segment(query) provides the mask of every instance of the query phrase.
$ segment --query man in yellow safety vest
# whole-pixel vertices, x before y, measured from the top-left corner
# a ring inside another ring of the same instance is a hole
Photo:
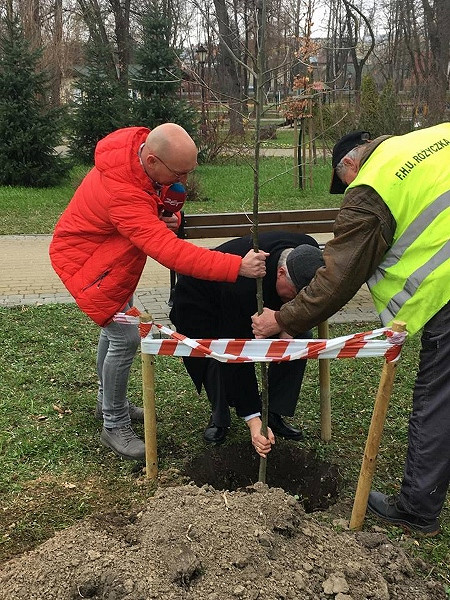
[[[385,521],[425,535],[436,535],[440,531],[438,518],[444,504],[450,481],[450,132],[450,123],[443,123],[401,136],[384,136],[371,140],[369,132],[355,131],[340,139],[333,149],[331,193],[346,193],[334,226],[334,237],[325,247],[323,256],[325,265],[318,269],[313,281],[277,311],[266,310],[252,317],[254,337],[270,337],[281,330],[295,336],[325,320],[347,303],[364,283],[368,283],[377,310],[384,325],[390,324],[394,319],[405,321],[410,335],[422,330],[420,362],[413,394],[413,409],[409,422],[409,442],[402,484],[399,495],[390,497],[377,491],[370,492],[368,508],[371,512]]]

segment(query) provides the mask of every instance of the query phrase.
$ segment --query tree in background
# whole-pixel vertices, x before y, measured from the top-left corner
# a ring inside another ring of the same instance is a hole
[[[404,133],[409,130],[409,125],[406,120],[402,121],[402,113],[398,97],[394,89],[392,81],[387,81],[382,90],[381,94],[378,93],[376,83],[371,75],[366,75],[363,79],[361,91],[361,95],[360,110],[358,128],[366,130],[370,132],[372,137],[376,137],[380,135],[399,135]]]
[[[59,183],[69,169],[68,161],[56,154],[54,148],[61,143],[62,115],[60,109],[50,108],[48,103],[49,85],[47,73],[39,69],[40,51],[31,49],[29,41],[25,38],[18,20],[10,14],[4,19],[0,39],[0,184],[45,187]]]
[[[131,57],[131,35],[130,28],[131,0],[110,0],[106,2],[101,0],[77,0],[77,4],[80,10],[84,22],[89,32],[89,38],[96,48],[102,48],[102,59],[105,71],[109,75],[109,79],[117,81],[124,98],[128,93],[129,66]]]
[[[402,124],[401,113],[401,108],[398,102],[398,96],[395,92],[393,84],[390,79],[384,86],[379,98],[379,126],[381,134],[398,135],[405,133],[407,129],[406,122]]]
[[[182,76],[179,64],[179,58],[175,49],[171,44],[171,19],[163,9],[158,2],[152,2],[142,17],[142,42],[136,51],[137,74],[131,81],[131,85],[137,96],[133,103],[133,119],[136,124],[145,125],[152,128],[165,122],[176,122],[187,130],[192,136],[196,137],[198,125],[198,117],[195,109],[180,97]]]
[[[236,11],[233,15],[232,7],[236,8],[237,4],[228,3],[224,0],[214,0],[219,34],[219,50],[218,63],[219,77],[218,82],[222,96],[227,101],[229,108],[229,130],[232,135],[244,136],[244,124],[243,120],[247,115],[246,104],[243,97],[242,72],[242,59],[245,52],[242,47],[238,25],[238,20]],[[254,60],[257,55],[254,51]]]
[[[87,164],[93,163],[95,147],[98,141],[116,129],[130,125],[130,102],[128,97],[124,97],[120,83],[117,78],[112,78],[106,64],[104,47],[91,41],[87,49],[86,64],[80,73],[75,83],[77,97],[73,104],[71,117],[69,119],[69,143],[70,153],[75,159]]]
[[[432,2],[428,0],[422,0],[423,7],[428,33],[430,51],[428,81],[428,124],[433,125],[442,122],[446,117],[447,93],[449,81],[450,41],[450,4],[449,0],[435,0]]]
[[[370,132],[372,137],[376,137],[384,133],[384,132],[380,130],[380,102],[376,84],[374,78],[370,75],[365,75],[362,80],[360,100],[359,128]]]
[[[349,54],[353,64],[355,75],[354,82],[355,98],[358,102],[359,90],[361,89],[363,68],[375,48],[375,37],[369,18],[357,7],[347,0],[343,0],[346,11],[346,19],[348,40]],[[361,56],[358,56],[357,47],[361,49]],[[364,39],[368,41],[367,47],[365,47]]]

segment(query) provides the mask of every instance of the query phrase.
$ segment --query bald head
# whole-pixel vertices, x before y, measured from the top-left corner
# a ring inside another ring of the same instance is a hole
[[[193,140],[184,128],[174,123],[164,123],[151,130],[146,139],[141,155],[142,162],[145,169],[150,178],[162,184],[170,184],[176,181],[184,181],[189,173],[196,167],[198,150]]]
[[[146,145],[149,150],[164,160],[174,155],[182,154],[186,157],[197,159],[197,148],[193,140],[184,128],[174,123],[164,123],[153,129],[148,135],[146,141]]]

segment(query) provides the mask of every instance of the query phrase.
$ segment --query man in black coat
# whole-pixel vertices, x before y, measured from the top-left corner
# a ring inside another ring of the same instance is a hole
[[[201,280],[186,276],[180,276],[176,284],[170,317],[178,332],[193,338],[232,338],[253,339],[251,317],[257,310],[256,281],[241,277],[233,284]],[[266,454],[270,446],[261,434],[261,403],[254,363],[231,364],[219,362],[213,359],[188,358],[182,358],[186,368],[199,393],[203,384],[212,406],[212,414],[204,435],[205,441],[218,444],[224,441],[230,425],[229,406],[234,406],[237,414],[245,419],[250,429],[255,449],[262,455]],[[264,306],[277,310],[309,283],[316,271],[323,263],[322,254],[316,241],[308,235],[286,232],[262,233],[259,237],[259,249],[271,253],[266,262],[266,275],[263,280],[263,294]],[[273,432],[287,439],[302,440],[302,432],[285,422],[281,416],[293,416],[295,410],[306,365],[306,360],[269,364],[268,375],[269,415],[268,421],[269,441],[274,442]],[[243,256],[254,246],[251,236],[231,240],[219,246],[216,250]],[[303,333],[302,338],[311,337],[310,331]]]

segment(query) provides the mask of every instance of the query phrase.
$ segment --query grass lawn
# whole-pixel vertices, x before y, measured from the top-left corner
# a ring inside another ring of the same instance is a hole
[[[22,187],[0,186],[0,235],[27,234],[46,234],[51,233],[58,218],[67,205],[75,190],[88,170],[88,167],[76,167],[71,172],[67,180],[58,186],[50,188],[28,188]]]
[[[0,492],[2,496],[0,561],[31,547],[93,512],[117,509],[131,510],[142,506],[154,489],[132,462],[122,461],[101,446],[98,439],[101,425],[93,417],[96,395],[95,355],[98,329],[73,305],[47,305],[38,307],[0,308],[3,332],[0,427],[0,453],[3,461],[0,476]],[[331,361],[333,437],[330,444],[320,442],[318,360],[309,362],[295,419],[304,429],[306,436],[303,446],[315,450],[320,457],[338,465],[344,481],[340,499],[352,502],[373,404],[381,372],[382,358]],[[201,434],[209,414],[206,396],[198,396],[179,358],[157,357],[156,382],[159,469],[163,480],[175,483],[181,481],[183,461],[205,452]],[[373,487],[386,492],[394,492],[399,489],[406,446],[406,427],[411,404],[411,392],[418,355],[419,338],[411,338],[406,345],[398,368]],[[444,534],[436,539],[416,539],[403,536],[400,530],[389,528],[389,535],[405,544],[410,551],[432,562],[435,575],[448,582],[450,530],[450,512],[448,501],[442,515]],[[133,366],[130,384],[130,398],[140,404],[141,390],[140,361],[137,357]],[[248,429],[234,414],[228,444],[249,440]],[[330,337],[371,328],[370,324],[331,326]],[[368,516],[365,527],[376,523]],[[142,435],[142,425],[135,428]],[[270,457],[267,471],[270,477]]]
[[[334,207],[338,205],[341,199],[329,194],[330,169],[329,165],[318,164],[313,170],[313,188],[309,188],[309,174],[303,190],[293,187],[293,159],[290,157],[262,158],[260,169],[260,185],[259,210],[293,210],[311,208]],[[199,181],[202,193],[202,201],[186,201],[185,210],[186,214],[216,212],[253,212],[253,191],[254,173],[253,166],[250,160],[246,161],[240,159],[235,162],[231,159],[227,162],[219,166],[213,165],[200,165],[196,172],[195,178]]]
[[[88,168],[83,166],[73,169],[67,181],[57,187],[46,189],[15,187],[0,187],[0,235],[25,234],[50,234],[59,216],[65,208]],[[214,212],[252,212],[254,169],[250,158],[236,156],[220,164],[199,166],[194,175],[200,201],[186,200],[185,209],[187,214]],[[295,189],[293,185],[293,158],[276,158],[265,158],[261,160],[260,193],[260,210],[285,210],[306,208],[335,207],[340,200],[328,193],[330,170],[329,165],[318,164],[314,169],[313,177],[314,189],[309,188],[309,178],[304,190]]]

